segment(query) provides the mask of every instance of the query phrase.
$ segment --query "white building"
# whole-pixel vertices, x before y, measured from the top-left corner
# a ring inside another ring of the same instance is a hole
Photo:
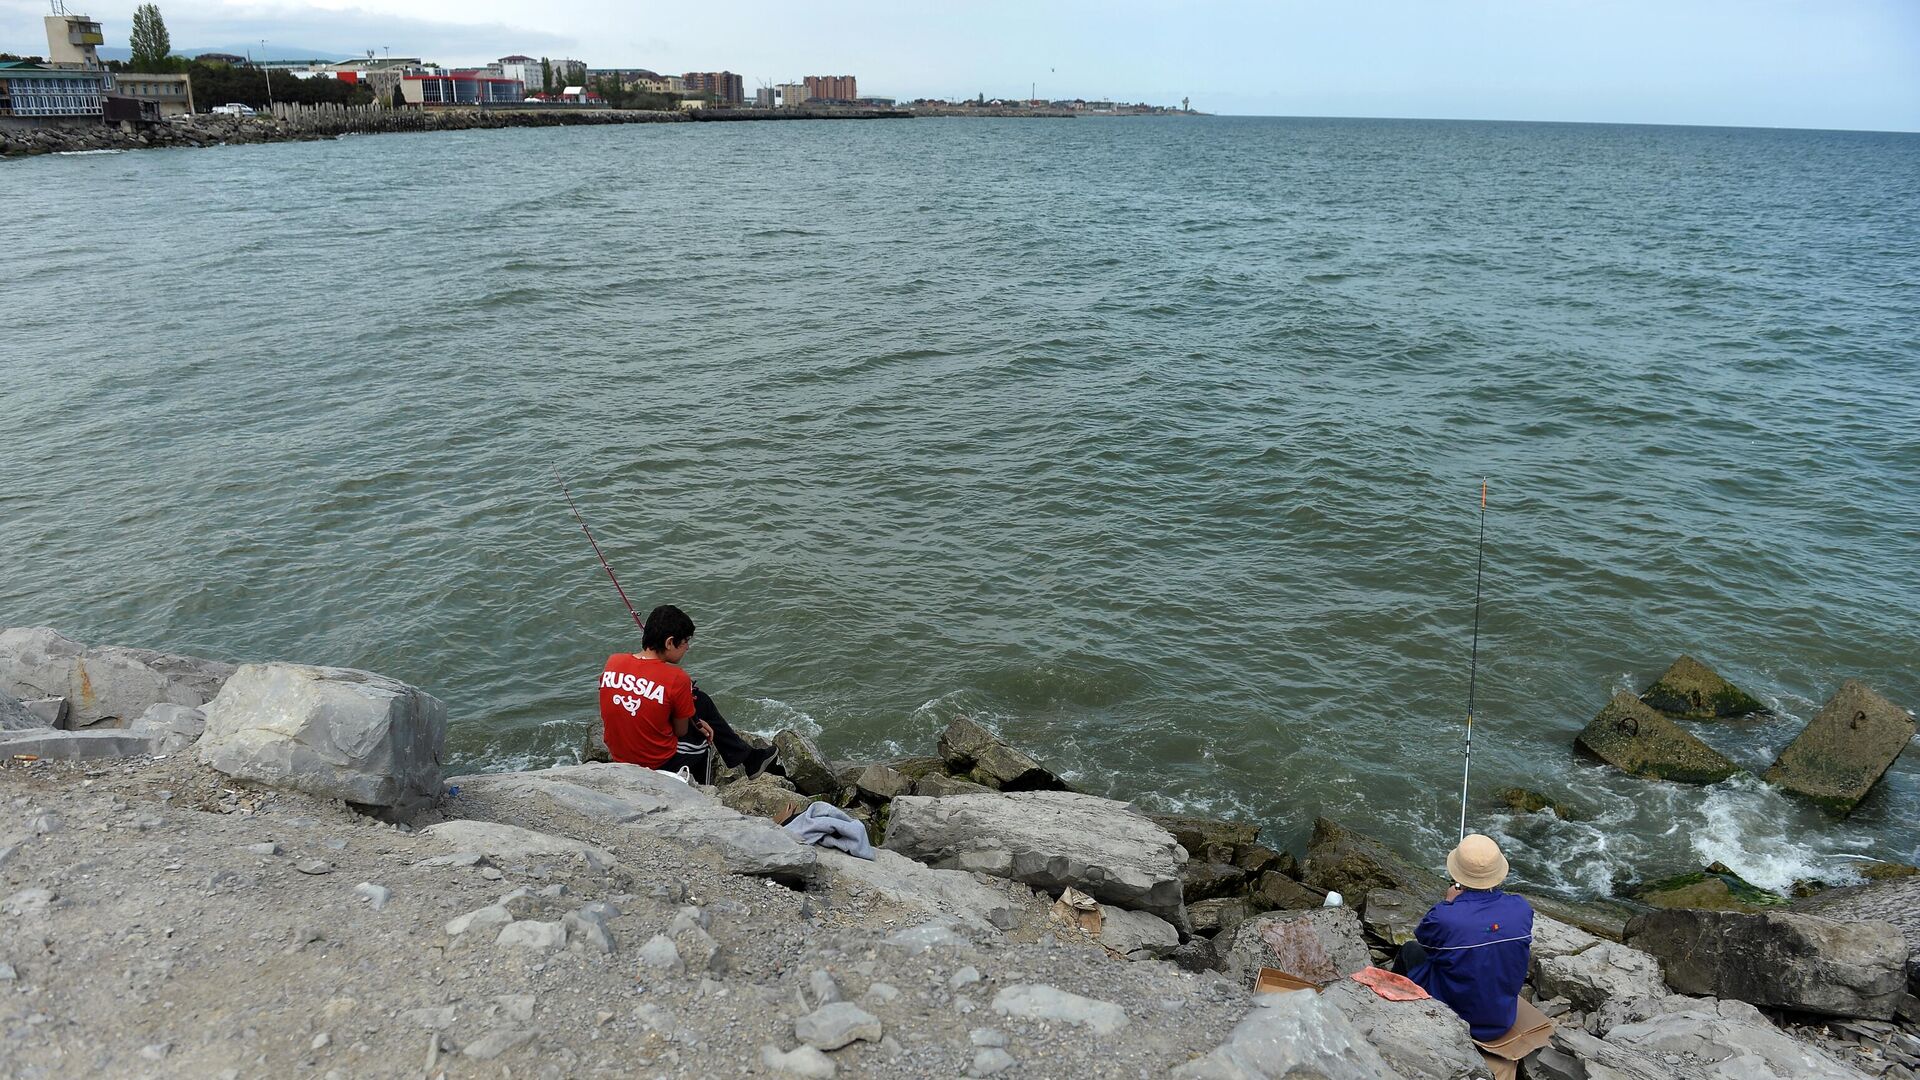
[[[502,78],[517,79],[524,83],[529,93],[537,93],[544,89],[540,59],[520,54],[516,54],[500,58],[495,64]]]
[[[802,83],[789,83],[777,85],[782,107],[793,108],[803,105],[809,98],[806,86]]]

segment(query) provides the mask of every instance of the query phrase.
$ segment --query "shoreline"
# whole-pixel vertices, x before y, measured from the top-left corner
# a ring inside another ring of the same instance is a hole
[[[191,119],[158,123],[105,123],[82,126],[0,127],[0,159],[67,153],[329,140],[349,135],[515,128],[761,121],[912,119],[913,114],[905,110],[841,108],[778,110],[698,110],[677,112],[603,109],[556,110],[542,109],[448,109],[440,110],[318,107],[242,116],[195,114]]]
[[[0,872],[0,1012],[22,1077],[93,1073],[237,1076],[269,1071],[412,1077],[507,1067],[516,1074],[705,1076],[1168,1075],[1179,1080],[1320,1075],[1348,1080],[1465,1080],[1485,1068],[1461,1021],[1439,1002],[1386,1001],[1349,976],[1386,963],[1445,882],[1369,837],[1321,817],[1302,851],[1266,848],[1253,824],[1147,814],[1126,803],[1073,791],[1046,765],[969,720],[953,720],[927,757],[836,763],[791,729],[775,737],[786,777],[720,771],[709,788],[612,762],[445,777],[446,706],[428,692],[376,673],[279,662],[242,664],[77,642],[44,628],[0,628]],[[1527,1065],[1535,1076],[1623,1075],[1691,1080],[1819,1078],[1912,1080],[1920,1066],[1920,1010],[1910,965],[1920,921],[1880,922],[1920,908],[1920,877],[1828,895],[1824,911],[1669,908],[1608,911],[1535,895],[1529,999],[1559,1026]],[[808,802],[838,806],[869,829],[874,860],[800,843],[771,819]],[[1283,964],[1321,992],[1259,994],[1255,973]]]

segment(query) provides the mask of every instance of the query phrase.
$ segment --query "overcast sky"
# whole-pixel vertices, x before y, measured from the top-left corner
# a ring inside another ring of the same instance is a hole
[[[1190,96],[1195,108],[1220,113],[1599,121],[1920,130],[1920,0],[1345,0],[1173,3],[969,0],[928,10],[913,3],[840,0],[637,5],[623,0],[318,0],[301,3],[158,0],[177,48],[231,47],[268,38],[265,52],[386,50],[457,65],[515,53],[576,57],[593,66],[642,66],[665,72],[728,69],[745,75],[748,86],[810,74],[854,74],[863,93],[888,96],[992,96],[1103,97],[1171,104]],[[41,53],[46,0],[0,0],[0,51]],[[104,23],[109,44],[125,45],[135,0],[67,0]]]

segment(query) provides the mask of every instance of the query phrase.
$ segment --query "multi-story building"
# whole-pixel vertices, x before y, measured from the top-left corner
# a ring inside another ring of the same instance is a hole
[[[696,94],[711,94],[716,103],[729,105],[742,103],[745,97],[743,77],[728,71],[715,72],[687,72],[684,77],[686,92]]]
[[[97,71],[103,68],[95,48],[104,42],[101,24],[83,15],[56,14],[44,17],[48,48],[47,61],[50,66],[58,68],[77,68]]]
[[[798,83],[779,84],[776,88],[779,93],[781,105],[788,108],[796,108],[805,104],[809,96],[806,85]]]
[[[771,86],[756,87],[755,96],[755,104],[757,108],[770,109],[775,106],[775,92]]]
[[[520,54],[501,57],[494,65],[498,69],[499,77],[518,80],[529,90],[543,89],[542,68],[539,59]]]
[[[853,103],[858,97],[856,78],[847,74],[842,76],[808,76],[803,79],[808,99],[826,102],[845,103]]]
[[[472,70],[406,74],[399,83],[403,99],[407,104],[428,107],[458,105],[519,103],[525,96],[525,86],[520,80],[491,77]]]
[[[190,77],[184,73],[151,74],[147,73],[119,72],[114,75],[114,91],[118,94],[154,104],[160,117],[191,115],[194,109]]]
[[[106,85],[105,73],[74,68],[57,68],[29,61],[0,61],[0,122],[19,120],[34,122],[62,119],[98,119],[102,117]]]

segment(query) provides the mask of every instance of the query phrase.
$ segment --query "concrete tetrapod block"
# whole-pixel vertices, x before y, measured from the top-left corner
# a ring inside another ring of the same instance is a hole
[[[227,774],[265,784],[284,786],[404,816],[436,799],[441,789],[440,761],[446,732],[446,708],[436,697],[403,683],[371,672],[283,663],[244,664],[205,707],[206,729],[199,744],[200,760]]]
[[[1152,913],[1187,933],[1181,876],[1185,853],[1171,835],[1126,804],[1082,793],[1040,791],[936,798],[905,796],[893,800],[885,847],[932,866],[1009,878],[1056,895],[1069,885],[1113,906]]]
[[[1847,1017],[1891,1020],[1906,988],[1909,948],[1898,927],[1888,922],[1845,922],[1790,912],[1753,913],[1703,910],[1658,910],[1637,917],[1627,924],[1626,944],[1660,958],[1666,983],[1679,993],[1730,998],[1765,1006]]]
[[[1732,685],[1712,669],[1689,656],[1683,654],[1640,696],[1643,702],[1664,713],[1688,719],[1701,720],[1742,716],[1766,711],[1761,702]]]
[[[1629,693],[1617,693],[1608,704],[1577,736],[1575,746],[1626,772],[1642,778],[1696,784],[1710,784],[1723,781],[1741,771],[1735,763]]]
[[[1832,696],[1806,728],[1782,752],[1762,778],[1784,790],[1803,796],[1836,813],[1848,814],[1868,793],[1913,738],[1917,727],[1911,714],[1851,678]]]

